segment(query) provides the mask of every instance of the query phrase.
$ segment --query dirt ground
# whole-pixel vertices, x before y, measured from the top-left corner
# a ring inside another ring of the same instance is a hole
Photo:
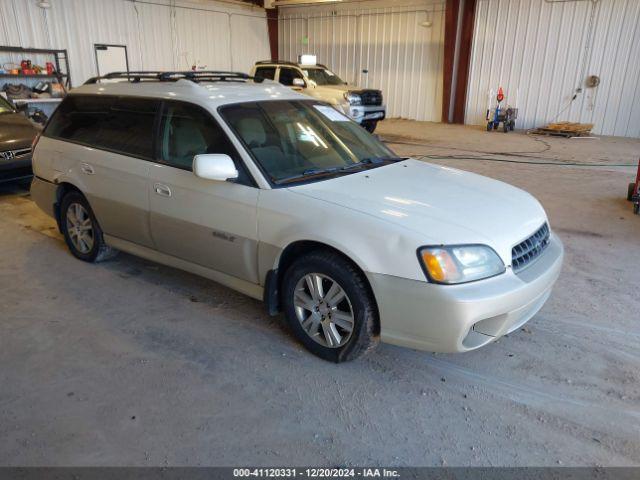
[[[436,465],[640,465],[640,294],[640,220],[624,197],[636,169],[612,165],[636,163],[640,153],[640,141],[614,138],[568,139],[486,132],[480,128],[389,120],[377,132],[400,154],[457,156],[435,162],[501,179],[532,192],[543,204],[566,249],[566,264],[551,299],[524,329],[470,354],[438,355],[385,345],[363,360],[341,365],[329,364],[303,351],[279,318],[268,317],[260,303],[207,280],[123,254],[112,261],[97,265],[85,264],[71,257],[54,225],[16,185],[0,186],[0,465],[384,465],[407,466]],[[553,166],[458,158],[490,156],[495,160],[579,163],[588,166]]]

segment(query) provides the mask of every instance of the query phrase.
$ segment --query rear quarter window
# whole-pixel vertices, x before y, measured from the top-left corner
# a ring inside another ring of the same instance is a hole
[[[159,107],[159,100],[126,97],[79,95],[71,95],[66,98],[57,109],[44,133],[48,137],[71,141],[93,147],[153,160],[154,130],[155,117]]]

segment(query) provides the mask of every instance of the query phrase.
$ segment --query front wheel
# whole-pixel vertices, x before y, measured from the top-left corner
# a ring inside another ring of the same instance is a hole
[[[628,185],[628,189],[627,200],[630,201],[631,201],[635,191],[635,183],[629,183]]]
[[[63,197],[60,210],[62,232],[68,247],[72,254],[78,259],[89,262],[99,262],[113,257],[118,252],[105,244],[102,231],[85,196],[74,190]]]
[[[377,127],[377,121],[365,121],[362,123],[362,127],[366,129],[369,133],[374,133]]]
[[[288,323],[296,336],[309,351],[326,360],[338,363],[355,359],[373,349],[378,344],[378,315],[376,305],[365,278],[350,262],[339,255],[329,251],[318,251],[299,257],[285,272],[282,291],[284,308]]]

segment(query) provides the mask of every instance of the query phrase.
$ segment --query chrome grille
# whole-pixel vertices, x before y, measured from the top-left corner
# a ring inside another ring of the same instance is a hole
[[[363,105],[370,105],[377,106],[382,105],[383,98],[382,97],[382,93],[378,90],[365,90],[360,93],[361,100]]]
[[[512,268],[515,273],[523,269],[527,266],[534,260],[539,257],[549,244],[550,238],[550,232],[547,222],[535,232],[535,233],[525,240],[512,248]]]
[[[0,160],[5,160],[9,161],[23,157],[31,153],[31,148],[25,148],[21,149],[3,151],[0,151]]]

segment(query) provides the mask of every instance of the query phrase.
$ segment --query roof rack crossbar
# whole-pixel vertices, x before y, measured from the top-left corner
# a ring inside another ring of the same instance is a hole
[[[255,78],[241,72],[202,70],[200,71],[141,71],[119,72],[112,72],[101,76],[93,77],[86,81],[85,84],[94,84],[103,79],[109,80],[114,79],[126,79],[133,83],[137,83],[143,80],[148,81],[170,82],[182,79],[190,80],[194,82],[207,81],[238,81],[253,80],[260,83],[263,79],[261,77]]]

